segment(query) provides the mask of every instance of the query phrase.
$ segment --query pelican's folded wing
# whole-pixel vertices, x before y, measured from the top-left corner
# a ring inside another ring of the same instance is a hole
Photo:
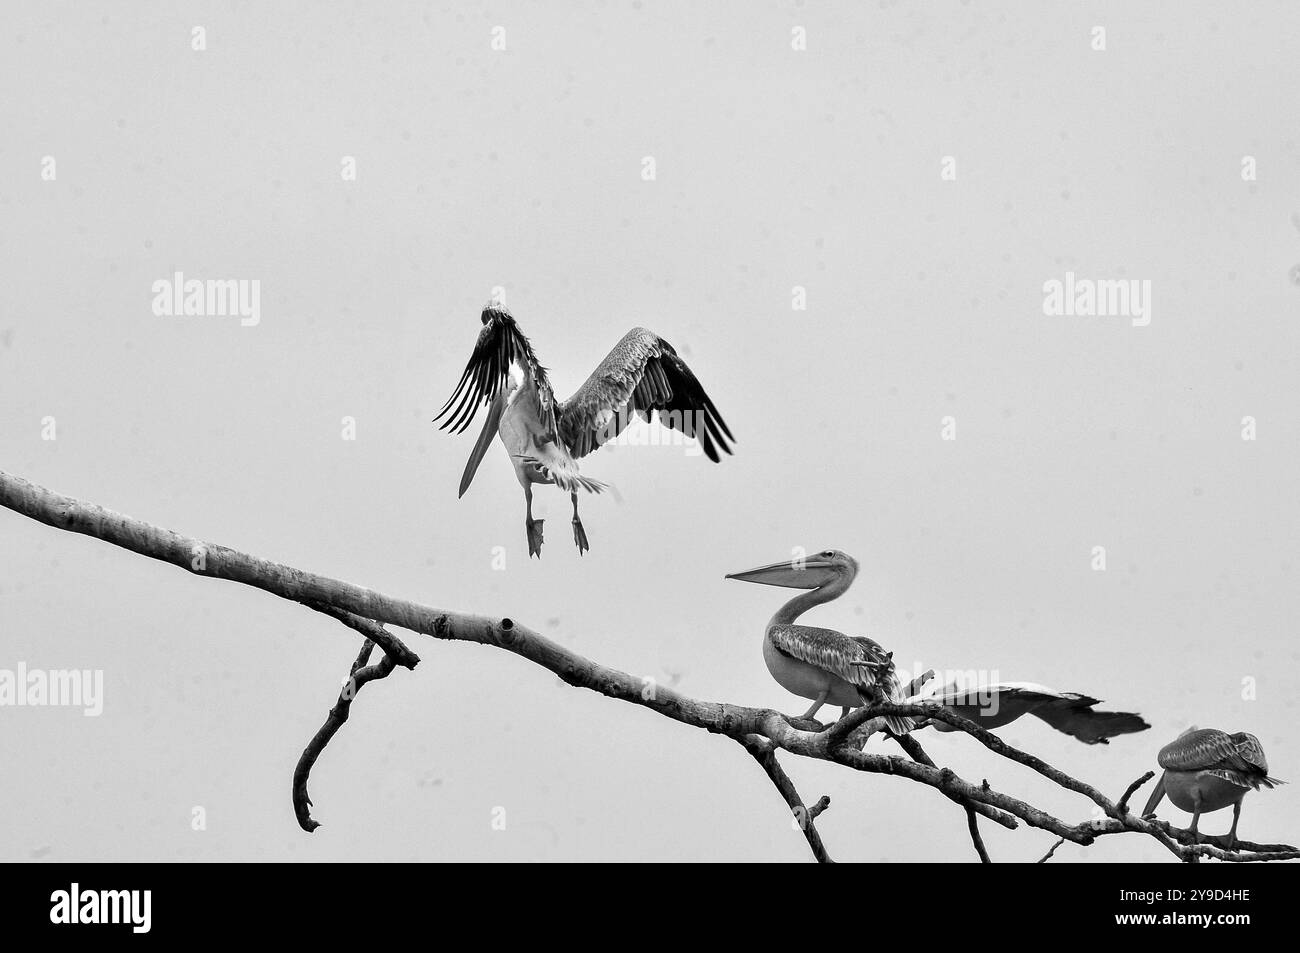
[[[1230,735],[1206,728],[1203,732],[1214,732],[1218,737],[1210,738],[1209,747],[1194,756],[1188,755],[1191,760],[1202,757],[1212,758],[1218,756],[1218,760],[1199,769],[1242,787],[1257,790],[1262,785],[1269,788],[1284,782],[1268,776],[1268,765],[1262,746],[1257,737],[1244,731]],[[1177,744],[1193,734],[1200,735],[1201,731],[1184,733],[1173,745]]]
[[[1267,775],[1268,771],[1268,764],[1261,744],[1258,738],[1252,734],[1244,732],[1239,732],[1231,736],[1238,757],[1262,774]]]
[[[770,626],[768,636],[777,651],[837,676],[850,684],[873,688],[879,677],[876,673],[892,665],[891,660],[879,645],[868,639],[851,637],[836,631],[817,627],[790,624]]]
[[[1194,729],[1184,733],[1160,750],[1157,759],[1159,766],[1168,770],[1185,771],[1196,771],[1222,766],[1236,766],[1228,762],[1240,760],[1231,736],[1219,729]]]
[[[710,461],[719,462],[719,450],[731,454],[729,443],[734,438],[696,376],[668,342],[647,329],[637,327],[627,333],[563,407],[559,424],[560,434],[573,456],[580,459],[616,436],[628,425],[633,414],[639,414],[648,422],[652,411],[656,411],[662,424],[699,440]]]

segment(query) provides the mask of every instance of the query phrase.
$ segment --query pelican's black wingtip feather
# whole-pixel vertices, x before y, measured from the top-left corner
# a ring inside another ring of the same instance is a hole
[[[699,426],[692,426],[692,436],[697,436],[709,460],[715,463],[722,462],[718,449],[729,455],[733,455],[728,441],[734,442],[734,437],[698,378],[667,341],[660,338],[669,365],[674,373],[681,391],[680,398],[691,413],[697,415]]]
[[[483,309],[481,316],[483,325],[468,363],[454,392],[433,421],[443,421],[439,428],[457,434],[464,432],[473,421],[481,405],[489,404],[506,385],[512,363],[518,363],[545,382],[545,370],[540,367],[528,341],[507,309],[502,305],[491,302]]]

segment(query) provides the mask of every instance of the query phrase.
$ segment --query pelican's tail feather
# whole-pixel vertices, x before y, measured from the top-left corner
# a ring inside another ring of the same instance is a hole
[[[600,493],[607,488],[607,484],[588,478],[580,476],[575,476],[574,480],[581,488],[593,493]]]
[[[542,471],[560,488],[567,492],[574,492],[579,489],[594,493],[599,493],[606,489],[607,485],[599,481],[582,476],[576,469],[553,467],[531,455],[516,455],[524,464],[534,466]]]
[[[916,722],[913,718],[903,716],[885,715],[884,721],[889,730],[894,734],[899,736],[907,734],[916,728]]]

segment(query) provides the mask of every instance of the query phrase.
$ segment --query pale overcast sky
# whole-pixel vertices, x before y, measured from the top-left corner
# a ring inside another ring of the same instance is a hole
[[[882,642],[903,665],[972,670],[1088,693],[1147,717],[1153,729],[1090,748],[1029,717],[1002,735],[1117,797],[1188,724],[1257,733],[1278,777],[1300,777],[1295,693],[1300,529],[1297,313],[1300,15],[1294,4],[1130,3],[608,3],[10,4],[0,44],[0,469],[162,526],[435,606],[512,616],[599,662],[671,683],[692,697],[803,711],[766,673],[759,639],[785,592],[724,581],[723,575],[787,557],[794,547],[845,549],[863,568],[851,593],[807,619]],[[319,832],[299,831],[288,798],[291,772],[357,651],[356,635],[325,617],[257,591],[187,573],[0,510],[0,668],[102,669],[103,715],[53,708],[0,708],[0,860],[808,860],[808,849],[763,773],[735,743],[582,690],[503,651],[406,635],[424,663],[367,688],[312,776]],[[526,558],[521,491],[496,446],[463,500],[455,492],[474,434],[450,438],[429,422],[458,379],[496,285],[566,397],[633,324],[657,330],[689,360],[737,437],[736,455],[715,466],[678,448],[612,448],[585,459],[583,472],[619,490],[582,503],[591,552],[580,559],[570,540],[567,496],[538,489],[548,539],[540,562]],[[961,810],[928,788],[785,757],[804,798],[833,797],[818,827],[838,860],[974,861]],[[1091,808],[962,736],[919,736],[937,762],[1078,822]],[[156,316],[151,286],[179,270],[188,277],[260,281],[260,319]],[[1044,314],[1044,284],[1078,278],[1150,282],[1150,319]],[[1247,796],[1240,833],[1251,840],[1295,840],[1300,813],[1294,786]],[[1169,859],[1149,838],[1119,837],[1059,850],[1053,862]],[[1036,860],[1055,839],[983,825],[994,860]],[[1227,812],[1205,817],[1202,830],[1227,831]]]

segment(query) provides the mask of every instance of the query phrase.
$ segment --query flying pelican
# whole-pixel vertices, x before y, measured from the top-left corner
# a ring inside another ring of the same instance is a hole
[[[891,654],[869,638],[848,636],[834,630],[794,624],[797,618],[812,607],[837,599],[851,586],[858,571],[858,562],[841,551],[830,550],[811,556],[785,560],[738,573],[729,574],[724,578],[808,591],[794,597],[776,612],[764,629],[763,656],[769,672],[782,687],[800,697],[812,699],[812,705],[799,719],[812,719],[826,703],[842,706],[844,716],[854,707],[882,701],[902,702],[903,698]],[[914,726],[910,718],[887,716],[884,721],[894,734],[905,734]]]
[[[967,688],[952,682],[942,688],[916,692],[909,689],[909,702],[938,704],[988,730],[1001,727],[1026,714],[1032,714],[1058,730],[1088,744],[1107,744],[1110,737],[1144,730],[1150,727],[1137,713],[1097,711],[1092,708],[1100,701],[1082,694],[1058,691],[1038,684],[1026,682],[1006,682]],[[939,732],[952,732],[961,730],[941,721],[932,719],[919,723],[932,725]]]
[[[1160,750],[1156,761],[1164,770],[1143,811],[1143,817],[1152,816],[1166,793],[1175,806],[1194,815],[1189,831],[1196,835],[1201,814],[1216,811],[1231,805],[1235,808],[1228,840],[1229,850],[1235,845],[1242,800],[1249,791],[1264,787],[1270,789],[1284,782],[1268,776],[1268,766],[1261,743],[1254,735],[1243,732],[1232,734],[1216,729],[1197,729],[1192,727]]]
[[[540,556],[544,521],[532,519],[532,484],[554,484],[571,495],[573,536],[581,556],[590,547],[578,514],[577,489],[599,493],[606,485],[580,475],[577,461],[619,434],[638,413],[647,423],[654,411],[663,425],[698,439],[707,457],[716,464],[720,450],[730,455],[733,436],[691,369],[667,341],[643,327],[632,328],[615,346],[568,402],[556,402],[547,373],[507,308],[491,301],[481,312],[482,329],[458,386],[434,420],[447,418],[440,428],[460,434],[472,423],[480,404],[488,404],[487,418],[466,465],[458,491],[463,497],[495,433],[507,450],[526,498],[526,529],[530,556]]]

